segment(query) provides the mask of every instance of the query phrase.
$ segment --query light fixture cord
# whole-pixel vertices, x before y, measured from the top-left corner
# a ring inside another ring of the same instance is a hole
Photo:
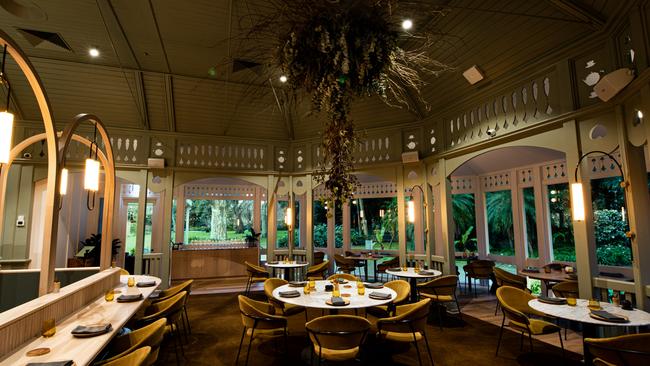
[[[10,101],[11,86],[7,78],[6,79],[5,69],[6,59],[7,49],[7,45],[5,44],[3,49],[2,66],[1,64],[0,79],[1,77],[3,83],[6,83],[7,87],[6,102],[6,110],[8,113],[9,109]]]

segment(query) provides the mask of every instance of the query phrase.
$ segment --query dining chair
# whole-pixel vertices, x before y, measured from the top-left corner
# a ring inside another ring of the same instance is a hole
[[[376,323],[377,335],[380,340],[401,343],[414,343],[417,354],[419,365],[423,365],[418,344],[422,339],[424,341],[429,358],[430,364],[434,364],[426,333],[426,325],[431,299],[427,298],[416,303],[397,306],[394,317],[378,319]]]
[[[301,306],[291,304],[287,304],[274,298],[273,295],[273,291],[277,288],[284,285],[288,284],[287,280],[276,278],[269,278],[264,283],[264,292],[267,298],[269,303],[273,305],[274,309],[274,314],[281,314],[288,317],[303,312],[305,316],[305,321],[307,321],[307,313],[305,308]]]
[[[307,269],[305,276],[307,280],[324,280],[329,269],[329,261],[325,259],[322,263],[311,266]]]
[[[131,274],[128,271],[123,268],[118,267],[119,269],[120,275],[128,276]]]
[[[151,351],[151,347],[147,346],[144,346],[124,356],[104,364],[104,366],[144,366],[147,358]]]
[[[516,275],[497,267],[494,267],[493,270],[497,287],[505,286],[509,286],[521,289],[530,292],[527,287],[527,278],[523,276]],[[499,307],[499,303],[497,300],[494,314],[496,317]]]
[[[330,281],[336,279],[342,279],[350,281],[356,281],[359,279],[358,277],[348,273],[337,273],[330,275],[326,280]]]
[[[338,254],[334,254],[334,258],[337,269],[336,272],[341,271],[345,273],[354,273],[357,267],[355,265],[355,261],[350,259],[346,259],[345,257],[340,254],[336,253]]]
[[[313,265],[315,265],[323,263],[325,257],[325,253],[320,251],[314,251],[313,256]]]
[[[394,267],[398,267],[400,265],[399,260],[399,255],[388,260],[386,260],[378,264],[377,265],[377,273],[380,274],[380,279],[383,280],[383,275],[388,275],[386,271],[387,270]]]
[[[462,313],[457,298],[456,293],[458,281],[458,277],[454,275],[448,275],[446,276],[439,277],[427,282],[418,284],[417,287],[419,296],[422,297],[431,299],[431,301],[438,304],[439,324],[440,329],[442,330],[442,309],[447,307],[443,304],[454,302],[458,310],[458,316],[462,321]]]
[[[320,317],[310,321],[305,325],[311,341],[313,345],[311,352],[310,363],[313,364],[313,356],[316,355],[318,359],[318,365],[320,365],[322,360],[337,362],[356,359],[360,352],[361,346],[364,342],[371,325],[369,321],[362,317],[347,315],[329,315]]]
[[[488,260],[476,260],[462,267],[465,272],[467,284],[469,284],[472,280],[476,284],[476,280],[490,280],[493,273],[493,269],[495,266],[495,262]],[[476,285],[474,285],[474,297],[477,297],[477,292]]]
[[[566,298],[568,297],[579,298],[579,290],[577,281],[564,281],[556,284],[551,288],[553,293],[556,297],[561,297]],[[567,340],[567,330],[569,327],[569,323],[564,329],[564,339]],[[569,319],[567,322],[570,323]]]
[[[584,342],[586,351],[585,357],[589,357],[594,358],[594,364],[597,364],[597,360],[603,365],[632,366],[633,365],[646,365],[650,364],[650,350],[648,346],[650,343],[650,333],[625,335],[607,338],[585,338]]]
[[[544,314],[534,310],[527,304],[531,300],[536,298],[526,291],[510,286],[503,286],[497,289],[497,300],[499,301],[503,316],[498,342],[495,354],[497,356],[499,350],[505,325],[506,317],[509,321],[509,326],[516,331],[521,332],[521,337],[520,349],[523,349],[523,345],[524,333],[528,334],[531,353],[533,350],[532,336],[550,334],[557,332],[559,337],[562,350],[562,355],[564,358],[564,347],[560,327],[552,323],[543,320],[530,318],[527,314],[544,315]]]
[[[150,350],[141,365],[148,366],[155,363],[158,356],[160,345],[163,339],[167,322],[166,318],[161,318],[141,328],[134,330],[129,333],[114,338],[107,347],[108,351],[108,358],[103,359],[95,362],[94,365],[107,365],[124,357],[136,350],[143,347],[149,347]]]
[[[365,265],[365,264],[363,260],[352,259],[353,263],[354,261],[354,266],[359,269],[360,274],[361,272],[361,267],[362,269]],[[350,257],[359,256],[360,258],[360,254],[357,254],[351,251],[345,251],[345,257]]]
[[[238,295],[238,301],[243,327],[242,333],[235,364],[238,364],[239,359],[243,342],[246,335],[250,337],[246,357],[245,365],[247,365],[250,353],[251,346],[255,338],[272,338],[283,337],[285,344],[285,353],[288,354],[288,322],[286,317],[282,316],[274,315],[274,308],[272,304],[254,300],[242,295]]]
[[[245,290],[245,295],[249,296],[252,284],[256,283],[263,282],[270,277],[269,272],[264,268],[260,266],[252,264],[247,261],[244,261],[248,275],[248,279]]]
[[[191,328],[187,311],[187,301],[189,300],[189,296],[191,292],[191,287],[194,281],[195,280],[191,279],[169,288],[161,291],[158,297],[150,301],[152,304],[166,300],[170,298],[183,291],[187,291],[187,295],[185,299],[185,304],[183,304],[183,311],[182,322],[183,328],[187,333],[191,333]]]
[[[142,317],[137,320],[137,324],[148,324],[162,318],[167,319],[165,334],[170,336],[174,341],[174,348],[176,356],[177,364],[180,364],[178,352],[179,348],[184,358],[184,354],[183,341],[178,331],[178,324],[181,318],[186,301],[187,291],[183,291],[170,298],[153,304],[146,308]]]
[[[366,309],[366,314],[369,314],[377,318],[384,318],[388,317],[393,316],[396,306],[407,302],[409,298],[411,292],[411,288],[410,284],[406,281],[402,280],[396,280],[385,283],[384,286],[391,289],[396,292],[396,295],[392,302],[386,305],[379,305],[371,307]]]

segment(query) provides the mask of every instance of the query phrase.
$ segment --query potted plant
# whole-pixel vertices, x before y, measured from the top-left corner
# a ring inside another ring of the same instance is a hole
[[[101,234],[90,234],[92,235],[79,243],[82,250],[85,247],[92,247],[92,249],[88,251],[84,254],[84,266],[98,266],[100,262],[101,252]],[[119,249],[121,245],[121,241],[118,237],[112,240],[111,260],[113,260],[118,253]]]

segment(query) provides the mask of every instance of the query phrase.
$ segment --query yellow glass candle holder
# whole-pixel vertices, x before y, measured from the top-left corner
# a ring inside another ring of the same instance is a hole
[[[364,295],[365,293],[365,287],[363,286],[359,287],[358,288],[358,295]]]
[[[363,282],[360,280],[358,280],[357,283],[357,288],[361,288],[365,287]]]
[[[305,295],[309,295],[311,291],[310,285],[308,284],[307,283],[304,287],[303,291]]]
[[[47,319],[43,321],[42,329],[42,333],[41,333],[43,337],[48,338],[54,336],[56,333],[55,319],[51,318],[52,319]]]
[[[402,269],[405,273],[408,269],[409,268],[405,265],[404,266],[403,264]]]
[[[135,285],[135,278],[133,277],[129,277],[127,283],[128,287],[134,287]]]
[[[598,300],[594,299],[590,299],[588,302],[588,308],[592,310],[600,310],[601,308],[600,303]]]
[[[311,289],[315,290],[316,286],[316,284],[315,280],[309,280],[309,284],[308,282],[310,289]]]
[[[577,299],[574,297],[566,297],[567,305],[572,306],[576,306],[577,302]]]
[[[114,290],[110,289],[112,290],[108,290],[105,294],[105,301],[110,302],[112,302],[114,299]]]
[[[340,290],[336,288],[332,291],[332,297],[340,297],[341,295]]]

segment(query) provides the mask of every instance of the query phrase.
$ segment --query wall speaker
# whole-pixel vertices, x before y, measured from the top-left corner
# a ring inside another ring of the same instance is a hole
[[[594,90],[597,95],[602,101],[606,102],[616,95],[634,79],[634,74],[633,70],[626,68],[621,68],[610,73],[602,77],[600,81],[594,86]]]

